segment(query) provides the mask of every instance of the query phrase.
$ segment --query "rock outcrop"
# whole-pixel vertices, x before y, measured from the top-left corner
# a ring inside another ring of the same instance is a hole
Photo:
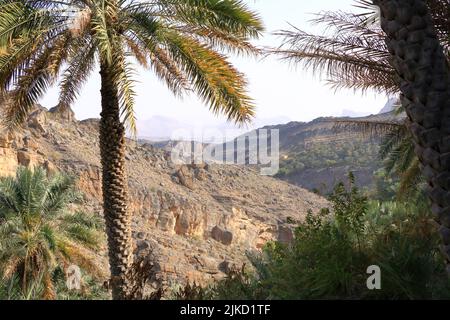
[[[212,230],[211,231],[211,237],[215,240],[220,242],[225,245],[231,245],[233,238],[233,233],[230,231],[224,230],[217,226],[214,226]]]

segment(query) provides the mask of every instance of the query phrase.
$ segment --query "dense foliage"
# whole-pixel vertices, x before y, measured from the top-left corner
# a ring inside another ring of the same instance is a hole
[[[0,178],[0,299],[54,299],[58,297],[58,289],[63,286],[65,270],[71,265],[78,265],[93,276],[97,276],[101,274],[92,253],[98,246],[103,237],[99,230],[101,222],[93,216],[80,212],[72,213],[67,209],[69,204],[73,203],[76,199],[76,193],[73,187],[73,179],[63,175],[56,175],[48,177],[46,171],[40,168],[33,170],[20,167],[15,177]]]
[[[306,169],[321,169],[330,167],[347,166],[351,166],[354,168],[371,166],[369,167],[381,166],[381,163],[377,163],[379,146],[376,142],[371,142],[365,139],[350,137],[341,141],[313,141],[305,146],[297,146],[289,150],[289,154],[285,159],[281,159],[280,166],[280,170],[278,174],[281,177],[291,175]]]

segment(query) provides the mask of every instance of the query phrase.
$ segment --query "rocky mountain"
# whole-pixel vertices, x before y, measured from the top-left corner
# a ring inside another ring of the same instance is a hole
[[[403,116],[397,116],[392,112],[397,100],[392,98],[378,115],[372,115],[365,117],[338,117],[319,118],[309,122],[290,122],[286,124],[267,126],[246,133],[227,143],[213,146],[216,150],[220,150],[219,157],[223,153],[223,160],[228,159],[236,160],[240,157],[246,159],[247,165],[251,164],[249,160],[251,153],[255,159],[259,151],[258,146],[263,130],[270,136],[271,130],[279,130],[279,150],[280,168],[275,177],[315,192],[323,194],[329,193],[338,182],[346,181],[349,171],[354,173],[357,185],[368,190],[374,189],[376,184],[374,176],[382,167],[382,162],[379,158],[379,148],[380,138],[369,138],[356,129],[349,128],[337,130],[336,122],[349,120],[362,122],[379,121],[399,121]],[[153,142],[141,140],[168,151],[182,143],[186,149],[194,149],[198,147],[204,149],[210,145],[197,142],[190,148],[191,142],[187,141],[167,141]],[[267,142],[270,147],[269,138]]]
[[[157,271],[153,282],[167,286],[188,281],[203,284],[222,277],[232,265],[239,266],[246,262],[246,251],[259,250],[267,241],[276,239],[288,242],[293,237],[290,223],[294,220],[301,220],[309,210],[317,211],[328,205],[325,199],[301,188],[274,178],[262,176],[256,168],[232,165],[174,165],[167,150],[160,149],[148,144],[129,141],[126,155],[131,201],[129,207],[133,215],[133,232],[136,254],[151,257]],[[49,173],[60,171],[73,175],[84,198],[75,209],[89,211],[101,216],[101,172],[99,156],[98,120],[75,121],[69,110],[51,110],[38,107],[29,117],[25,127],[14,134],[0,133],[0,176],[13,175],[19,165],[30,167],[43,166]],[[96,258],[107,271],[106,247],[102,247]]]
[[[359,187],[370,189],[374,186],[374,173],[382,167],[378,154],[380,140],[368,138],[356,130],[336,130],[335,123],[341,120],[364,121],[385,121],[392,120],[396,117],[391,112],[359,118],[319,118],[307,123],[303,122],[292,122],[283,125],[269,126],[262,129],[279,129],[280,145],[280,170],[276,176],[281,179],[310,190],[318,191],[323,194],[330,192],[339,181],[346,181],[348,173],[352,171],[356,178],[356,182]]]
[[[390,97],[383,108],[380,110],[379,114],[381,114],[388,113],[393,111],[401,104],[400,99],[399,97]]]

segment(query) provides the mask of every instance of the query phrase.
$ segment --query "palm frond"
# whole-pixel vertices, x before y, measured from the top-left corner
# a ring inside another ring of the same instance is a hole
[[[336,34],[329,36],[321,36],[307,33],[294,27],[294,30],[283,30],[274,34],[283,37],[283,44],[280,48],[268,51],[293,63],[301,63],[306,69],[310,69],[314,73],[324,73],[331,84],[336,88],[345,87],[360,90],[372,89],[382,92],[397,93],[399,89],[395,79],[395,71],[390,65],[388,60],[389,54],[381,36],[377,39],[374,35],[366,36],[360,36],[362,26],[356,24],[348,30],[343,31],[337,27],[342,23],[339,19],[336,23]],[[332,14],[326,14],[323,21],[334,18]]]
[[[19,168],[15,178],[0,178],[0,199],[11,199],[6,201],[7,206],[13,208],[2,215],[0,222],[0,274],[3,279],[20,279],[22,295],[27,298],[53,298],[55,293],[51,276],[56,267],[63,266],[68,261],[77,262],[93,271],[96,267],[90,249],[96,249],[102,238],[97,234],[93,224],[96,220],[88,221],[84,215],[74,214],[70,220],[64,213],[64,208],[72,198],[69,191],[74,181],[70,178],[62,176],[47,177],[45,170],[41,169],[32,170],[25,168]],[[0,205],[5,202],[0,200]]]
[[[46,188],[46,194],[42,197],[43,202],[41,205],[45,212],[49,213],[53,215],[57,214],[70,203],[75,200],[74,185],[74,179],[68,175],[57,174],[48,181]]]
[[[99,244],[100,240],[99,234],[90,228],[79,224],[74,224],[67,228],[65,234],[68,238],[85,246],[91,249],[98,249]]]
[[[415,198],[415,194],[421,191],[421,183],[423,180],[423,176],[421,175],[420,164],[418,158],[414,158],[410,165],[401,175],[400,183],[399,187],[397,191],[397,197],[401,200],[407,200],[413,198]]]
[[[125,55],[122,44],[118,41],[113,48],[111,65],[109,67],[109,71],[112,75],[113,82],[118,91],[118,97],[120,105],[122,120],[131,132],[134,137],[137,131],[136,122],[136,118],[134,110],[135,102],[135,95],[133,78],[135,71]]]
[[[38,10],[29,5],[32,2],[16,1],[0,1],[0,46],[7,46],[13,40],[20,36],[28,38],[36,34],[36,31],[42,32],[49,29],[52,24],[56,27],[61,27],[67,19],[58,10]]]
[[[311,22],[316,25],[323,25],[330,31],[340,30],[345,33],[350,32],[355,36],[370,38],[377,47],[381,48],[386,45],[381,43],[384,36],[382,29],[374,24],[367,24],[367,16],[364,14],[349,14],[348,12],[340,11],[322,11],[322,12],[315,14]],[[367,7],[369,14],[371,14],[371,7]],[[356,1],[357,4],[362,2]]]
[[[167,87],[177,96],[181,96],[185,92],[189,90],[189,86],[187,78],[176,62],[172,60],[165,50],[161,48],[157,38],[158,30],[164,27],[161,23],[152,18],[140,13],[130,15],[133,21],[129,21],[129,31],[127,36],[128,42],[134,43],[135,47],[132,51],[138,62],[145,67],[149,64],[157,76],[166,83]],[[143,57],[147,59],[144,64],[141,60]]]
[[[10,128],[20,125],[24,120],[30,111],[43,95],[46,91],[54,82],[59,74],[59,71],[67,55],[68,44],[72,39],[67,35],[61,38],[45,47],[41,54],[34,59],[29,67],[25,69],[18,80],[15,89],[7,93],[7,103],[4,111],[5,115],[4,125]]]
[[[263,50],[255,46],[244,37],[231,34],[223,32],[219,30],[211,30],[202,26],[183,26],[176,29],[181,33],[192,36],[196,36],[200,41],[208,44],[212,48],[223,52],[227,52],[240,55],[253,56],[257,56],[262,54]]]
[[[73,241],[72,241],[67,238],[62,237],[58,239],[57,246],[59,251],[68,261],[79,266],[85,270],[91,275],[100,278],[104,278],[104,271],[100,269],[100,268],[92,254],[92,253],[82,246]]]
[[[127,53],[133,56],[136,60],[144,69],[148,69],[149,67],[147,50],[138,42],[137,43],[136,39],[132,39],[132,37],[125,35],[124,39],[126,47],[128,48]]]
[[[15,212],[16,213],[18,212],[19,208],[17,201],[17,191],[15,182],[14,178],[10,177],[6,177],[0,180],[0,221],[4,219],[7,213]]]
[[[132,7],[144,13],[147,8],[151,8],[158,7],[159,11],[167,22],[183,23],[187,25],[202,26],[211,30],[215,30],[248,38],[258,38],[264,28],[258,15],[252,11],[240,0],[229,1],[213,0],[180,0],[176,1],[172,0],[155,0],[153,4],[149,2],[141,4],[133,4]]]
[[[348,131],[355,131],[361,133],[364,137],[371,138],[379,138],[389,134],[395,133],[403,136],[407,131],[406,124],[402,121],[394,121],[366,120],[361,120],[355,119],[353,120],[334,120],[333,130],[337,132]]]
[[[8,10],[0,10],[0,47],[5,48],[0,56],[0,93],[9,89],[12,85],[16,83],[26,69],[30,67],[32,60],[36,55],[41,53],[42,45],[47,44],[56,38],[55,37],[63,32],[65,23],[65,18],[60,16],[56,13],[45,10],[34,10],[22,2],[12,1],[2,1],[0,4],[6,6],[14,4],[13,8],[9,7]]]
[[[100,57],[105,60],[110,65],[112,61],[112,56],[113,46],[110,33],[114,31],[110,30],[106,18],[106,13],[107,9],[103,6],[97,6],[91,17],[91,27],[94,37],[96,41]]]
[[[250,43],[249,39],[259,37],[264,28],[257,14],[248,9],[241,1],[170,1],[162,0],[155,3],[148,2],[140,3],[132,3],[123,9],[123,15],[134,19],[139,15],[145,18],[151,18],[161,22],[163,21],[178,32],[187,35],[198,38],[200,42],[208,44],[215,49],[239,54],[252,55],[258,55],[262,51]]]
[[[396,173],[402,173],[408,168],[415,157],[413,141],[409,138],[404,136],[400,139],[394,138],[397,142],[394,144],[392,144],[391,150],[386,155],[384,159],[384,164],[385,170],[389,173],[395,172]]]
[[[96,47],[91,39],[81,44],[74,47],[68,58],[68,66],[63,75],[59,86],[60,90],[59,103],[65,106],[71,106],[79,94],[83,85],[87,80],[95,66],[96,62]]]
[[[245,123],[249,121],[254,114],[254,106],[252,101],[245,91],[247,83],[243,75],[236,70],[223,56],[192,38],[182,36],[176,33],[168,32],[164,36],[164,46],[173,61],[177,63],[189,79],[192,84],[192,89],[205,103],[209,104],[212,111],[216,114],[223,113],[230,119],[238,123]]]

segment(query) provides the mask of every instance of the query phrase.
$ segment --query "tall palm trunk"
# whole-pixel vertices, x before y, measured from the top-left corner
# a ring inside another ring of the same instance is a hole
[[[117,88],[115,86],[111,75],[108,71],[108,67],[106,63],[102,63],[100,72],[101,76],[101,86],[102,108],[100,124],[100,138],[101,160],[103,174],[102,177],[104,212],[108,240],[112,295],[114,299],[127,299],[131,288],[131,281],[127,276],[133,261],[132,250],[131,223],[131,216],[127,209],[128,194],[127,187],[127,180],[125,168],[125,129],[120,119],[120,114]]]
[[[447,261],[447,271],[450,272],[450,69],[442,47],[439,42],[435,28],[427,7],[424,0],[374,0],[374,4],[378,5],[381,9],[382,27],[387,35],[387,44],[392,56],[392,64],[398,72],[402,97],[402,101],[409,119],[409,127],[413,135],[415,143],[415,151],[421,161],[421,169],[429,184],[429,195],[432,202],[432,210],[436,220],[440,225],[440,233],[443,240],[443,252]]]

